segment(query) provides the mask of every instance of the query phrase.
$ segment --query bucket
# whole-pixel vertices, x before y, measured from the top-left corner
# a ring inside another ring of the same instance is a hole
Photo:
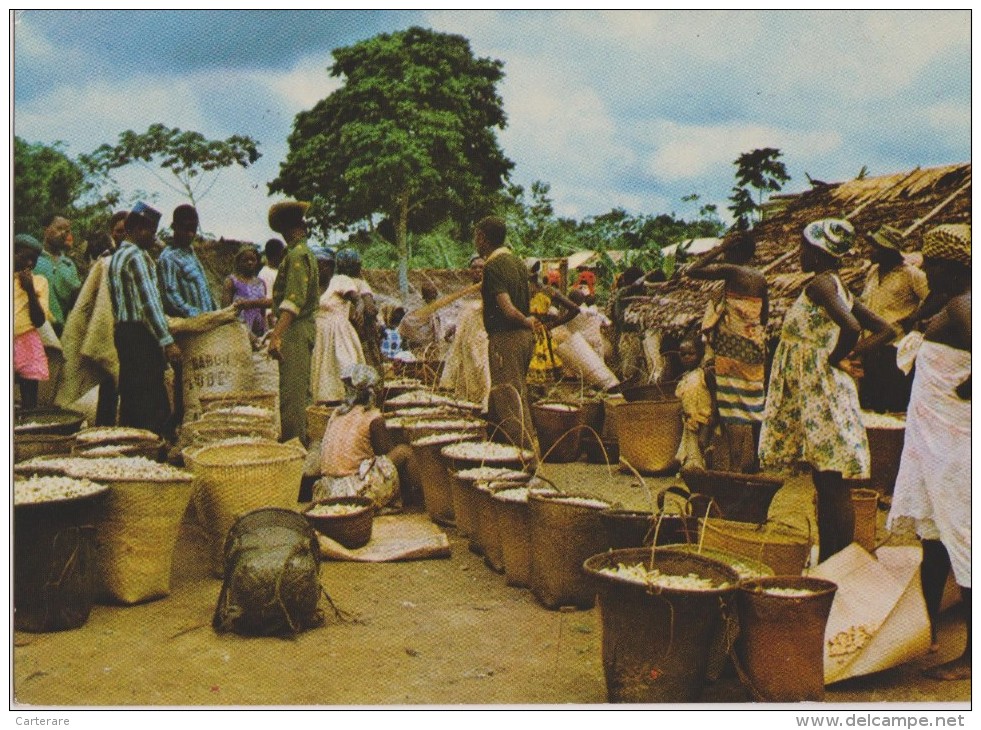
[[[540,449],[544,461],[551,463],[568,463],[578,461],[581,454],[582,426],[584,422],[584,412],[580,407],[562,403],[536,403],[531,406],[532,420],[537,433]]]
[[[216,443],[193,450],[187,460],[196,480],[195,504],[204,527],[211,537],[212,571],[219,578],[224,572],[224,543],[228,532],[239,516],[268,506],[296,510],[306,450],[298,445],[256,440],[250,443]]]
[[[617,406],[615,421],[620,460],[627,463],[642,474],[659,474],[674,470],[677,466],[676,454],[682,438],[682,416],[680,399],[672,398],[659,401],[646,401],[626,402]]]
[[[654,552],[653,567],[665,574],[685,576],[694,573],[715,583],[718,587],[706,590],[688,590],[650,586],[601,572],[619,564],[651,566],[652,552],[644,547],[593,555],[582,565],[597,593],[602,629],[602,654],[608,701],[612,703],[688,703],[698,700],[704,685],[712,644],[724,620],[723,603],[736,590],[738,575],[729,566],[707,557],[660,548]]]
[[[756,700],[764,702],[785,702],[822,701],[824,697],[824,634],[837,587],[834,582],[817,578],[789,576],[776,576],[744,581],[736,593],[740,630],[736,643],[737,668],[741,679]],[[801,595],[775,595],[767,591],[782,590],[807,593]]]
[[[854,536],[853,540],[870,553],[874,551],[879,492],[875,489],[853,488],[851,492],[851,499],[854,510]]]
[[[608,550],[609,546],[600,514],[610,506],[595,499],[557,494],[551,495],[529,494],[531,547],[533,554],[530,587],[537,600],[546,608],[555,609],[568,605],[586,609],[591,608],[596,600],[594,587],[582,571],[583,562],[589,557]]]
[[[14,549],[13,621],[15,630],[31,632],[48,632],[74,629],[86,624],[96,593],[96,520],[108,493],[108,489],[82,497],[15,506],[13,515]]]

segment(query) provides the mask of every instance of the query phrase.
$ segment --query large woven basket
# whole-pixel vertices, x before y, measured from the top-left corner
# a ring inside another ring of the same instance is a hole
[[[274,392],[254,391],[231,391],[233,392],[211,393],[202,394],[199,398],[202,413],[207,413],[216,409],[231,408],[238,406],[250,406],[263,408],[269,410],[271,414],[276,412],[278,394]]]
[[[239,443],[216,443],[192,452],[190,467],[196,482],[195,503],[204,527],[212,539],[213,571],[218,577],[223,574],[223,545],[227,533],[237,518],[251,511],[265,507],[277,507],[296,510],[306,451],[300,445],[292,443],[282,444],[269,441],[255,441]]]
[[[676,454],[682,438],[682,414],[680,400],[673,398],[659,401],[639,401],[622,403],[616,406],[615,425],[621,463],[625,462],[642,474],[660,474],[677,468]]]
[[[775,575],[801,575],[807,564],[811,549],[811,537],[778,524],[770,523],[759,525],[713,518],[700,520],[702,532],[701,544],[705,547],[717,549],[740,555],[768,566],[773,570]]]
[[[226,423],[210,419],[201,419],[186,423],[181,427],[179,445],[182,448],[193,445],[201,445],[236,437],[249,437],[273,440],[278,440],[278,431],[269,425],[233,423]]]
[[[403,429],[410,443],[431,435],[448,432],[474,432],[475,438],[482,439],[486,437],[487,423],[481,419],[456,415],[449,415],[445,417],[423,418],[404,423]]]
[[[66,455],[71,452],[74,441],[74,436],[69,434],[15,434],[13,438],[14,450],[14,462],[18,463],[39,456],[49,456]]]
[[[192,474],[173,468],[166,469],[171,475],[167,478],[118,479],[106,476],[104,469],[91,459],[81,459],[67,470],[69,477],[95,479],[110,487],[102,514],[96,526],[97,544],[97,572],[102,600],[132,604],[164,597],[170,594],[171,567],[180,524],[193,490]],[[86,469],[87,462],[94,466]]]
[[[65,435],[77,433],[85,419],[85,415],[80,412],[52,407],[43,407],[30,410],[19,411],[15,416],[13,431],[15,435],[40,434],[56,434]]]

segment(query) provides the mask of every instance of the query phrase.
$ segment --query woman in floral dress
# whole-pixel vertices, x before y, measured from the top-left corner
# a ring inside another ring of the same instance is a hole
[[[871,458],[861,415],[855,378],[861,374],[854,358],[894,335],[888,324],[853,298],[836,273],[854,238],[854,230],[848,220],[824,219],[805,226],[800,254],[802,271],[816,274],[786,314],[780,340],[773,361],[759,445],[760,464],[767,469],[793,468],[805,461],[810,467],[817,495],[819,554],[821,562],[853,542],[854,512],[845,478],[868,478]],[[874,334],[858,343],[863,328]]]

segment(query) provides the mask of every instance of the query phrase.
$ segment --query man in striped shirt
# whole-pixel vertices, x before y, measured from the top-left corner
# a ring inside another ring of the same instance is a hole
[[[115,322],[114,339],[119,361],[120,425],[149,429],[162,436],[169,436],[170,407],[164,383],[164,373],[168,362],[179,362],[180,352],[169,330],[165,317],[153,261],[147,252],[154,244],[160,213],[139,201],[126,218],[126,237],[109,261],[109,283]]]
[[[170,316],[185,318],[216,310],[217,306],[209,286],[202,266],[192,247],[199,223],[198,213],[192,205],[184,204],[174,209],[172,219],[173,243],[161,253],[157,262],[157,270],[160,281],[162,299],[165,313]]]

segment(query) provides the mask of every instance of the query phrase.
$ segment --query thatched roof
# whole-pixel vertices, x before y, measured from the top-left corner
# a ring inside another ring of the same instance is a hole
[[[797,252],[804,226],[811,221],[828,217],[847,217],[860,233],[873,231],[887,223],[906,232],[904,253],[920,251],[924,233],[936,225],[971,222],[971,164],[967,163],[819,186],[789,199],[785,208],[760,222],[751,232],[756,242],[756,253],[752,265],[765,271],[769,283],[770,315],[767,334],[778,337],[784,315],[810,277],[801,271]],[[679,334],[703,316],[706,302],[718,292],[721,283],[676,278],[664,283],[648,285],[648,296],[634,297],[625,310],[624,320]],[[861,289],[868,266],[869,246],[862,242],[846,257],[840,273],[843,281],[857,294]]]

